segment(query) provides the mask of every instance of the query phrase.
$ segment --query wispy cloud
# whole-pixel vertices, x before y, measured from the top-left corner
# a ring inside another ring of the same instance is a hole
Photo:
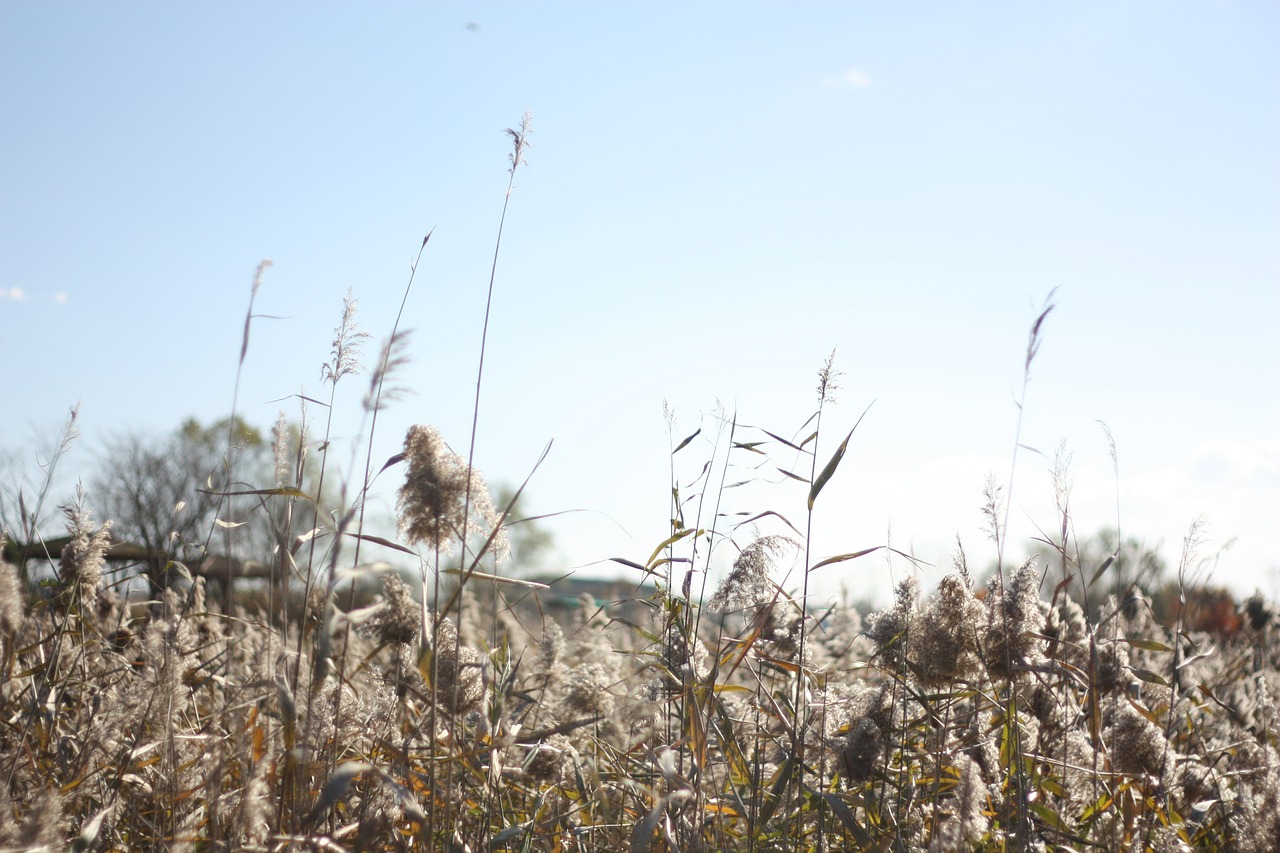
[[[867,73],[857,68],[850,68],[839,74],[826,77],[823,82],[829,87],[850,88],[858,89],[871,87],[872,83],[871,79]]]
[[[1280,441],[1260,439],[1249,441],[1241,441],[1226,439],[1213,439],[1199,445],[1191,455],[1189,467],[1196,476],[1219,482],[1237,482],[1273,477],[1280,473]]]
[[[10,286],[8,287],[0,287],[0,301],[8,300],[18,302],[28,301],[29,294],[23,288],[18,286]],[[64,291],[59,291],[48,297],[37,295],[39,301],[49,298],[55,303],[60,305],[68,303],[69,299],[69,295]]]
[[[846,85],[857,88],[866,88],[871,86],[871,81],[868,75],[864,72],[858,69],[849,69],[843,75],[842,80]]]

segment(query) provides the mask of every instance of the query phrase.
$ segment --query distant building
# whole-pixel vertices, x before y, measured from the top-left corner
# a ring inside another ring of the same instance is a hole
[[[537,599],[545,615],[565,624],[571,622],[574,616],[582,607],[584,596],[589,596],[597,607],[603,608],[607,617],[621,617],[641,625],[651,618],[652,610],[643,603],[657,594],[657,588],[651,584],[641,583],[619,579],[585,578],[572,575],[532,577],[528,579],[546,584],[551,588],[537,592]],[[532,608],[534,603],[526,599],[527,605]]]

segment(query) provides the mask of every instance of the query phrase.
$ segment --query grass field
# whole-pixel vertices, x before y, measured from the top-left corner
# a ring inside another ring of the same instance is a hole
[[[231,431],[217,497],[251,509],[206,533],[203,547],[223,554],[257,525],[270,583],[226,585],[168,554],[145,602],[119,595],[109,520],[94,519],[91,493],[64,508],[65,531],[44,529],[38,505],[8,535],[11,560],[0,565],[0,850],[448,850],[453,851],[1280,850],[1280,766],[1276,697],[1280,691],[1280,626],[1270,603],[1250,598],[1231,622],[1191,621],[1197,529],[1188,532],[1174,588],[1183,606],[1161,623],[1138,587],[1107,590],[1109,564],[1082,565],[1065,516],[1043,528],[1063,531],[1042,561],[1006,562],[1006,509],[993,485],[986,511],[1001,563],[984,583],[958,550],[953,573],[925,592],[907,571],[890,608],[865,615],[847,604],[815,607],[807,583],[816,569],[888,556],[908,567],[912,558],[885,548],[830,556],[809,554],[806,519],[753,518],[760,529],[721,517],[722,472],[709,463],[691,487],[673,484],[671,536],[627,566],[653,590],[640,617],[589,597],[562,623],[538,616],[539,584],[510,577],[501,563],[511,506],[496,506],[470,458],[453,452],[432,426],[413,426],[385,476],[399,476],[400,538],[391,544],[366,532],[362,498],[377,468],[370,457],[341,472],[305,460],[328,436],[278,434],[276,481],[239,486]],[[720,439],[732,455],[784,452],[809,466],[787,473],[806,487],[811,519],[853,436],[823,436],[822,414],[837,378],[830,361],[821,369],[814,416],[796,433],[745,436],[727,419]],[[404,351],[397,326],[369,371],[364,406],[370,443]],[[332,387],[362,373],[354,302],[347,303],[325,374]],[[368,574],[359,552],[371,544],[397,549],[418,578],[383,572],[376,598],[356,601],[352,579]],[[714,551],[733,565],[716,589],[695,588]],[[1033,322],[1024,363],[1029,376],[1052,303]],[[513,177],[527,145],[527,124],[511,131]],[[801,564],[795,588],[779,584],[781,561]],[[57,560],[42,560],[41,543],[66,535]],[[694,453],[688,441],[674,440],[674,453]]]

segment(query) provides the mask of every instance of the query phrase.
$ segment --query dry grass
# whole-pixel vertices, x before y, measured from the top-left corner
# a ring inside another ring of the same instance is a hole
[[[671,535],[642,560],[619,560],[657,584],[644,619],[627,618],[612,603],[589,600],[564,624],[538,618],[537,585],[502,578],[489,567],[501,549],[509,507],[494,507],[471,460],[454,454],[432,428],[416,426],[405,439],[401,550],[416,557],[428,606],[398,574],[382,578],[382,594],[363,606],[343,585],[359,574],[368,458],[351,464],[363,476],[317,513],[294,512],[340,474],[305,463],[313,439],[278,428],[276,482],[240,492],[260,502],[278,578],[258,607],[250,594],[209,595],[204,578],[171,586],[147,605],[123,600],[102,582],[109,531],[79,502],[66,510],[68,545],[52,580],[35,585],[14,565],[0,563],[0,850],[585,850],[1280,850],[1279,621],[1268,603],[1252,599],[1230,631],[1207,635],[1184,621],[1159,625],[1141,597],[1083,609],[1067,591],[1086,592],[1097,567],[1073,561],[1066,494],[1059,495],[1058,586],[1043,597],[1044,570],[1034,562],[1000,570],[981,588],[958,552],[955,571],[926,597],[908,577],[891,607],[865,617],[847,604],[815,609],[805,596],[811,571],[893,549],[871,548],[821,559],[808,553],[805,530],[854,433],[823,449],[822,406],[832,400],[838,376],[829,360],[822,369],[815,413],[790,439],[725,417],[692,484],[676,485],[674,459],[692,454],[692,436],[674,444]],[[796,524],[771,511],[732,514],[723,506],[730,469],[761,470],[762,460],[806,490],[809,517]],[[365,400],[371,436],[394,383],[405,337],[396,327],[372,372]],[[324,377],[333,385],[357,372],[362,341],[348,298]],[[719,589],[698,589],[715,552],[735,555]],[[1002,498],[991,484],[987,512],[999,551],[1006,551]],[[37,529],[38,510],[10,535],[30,544],[57,532]],[[798,591],[779,585],[783,558],[804,563]],[[1198,537],[1191,531],[1180,570],[1185,600]],[[528,145],[528,124],[513,132],[512,179]],[[1032,326],[1026,371],[1040,346],[1048,305]],[[243,533],[229,528],[209,531],[211,548]],[[314,529],[294,529],[302,517],[330,520]]]

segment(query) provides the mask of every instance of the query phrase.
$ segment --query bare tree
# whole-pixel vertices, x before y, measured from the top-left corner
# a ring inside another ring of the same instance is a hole
[[[1135,587],[1148,595],[1156,593],[1166,571],[1166,563],[1157,550],[1136,537],[1127,537],[1121,542],[1115,528],[1104,528],[1090,537],[1070,543],[1066,551],[1066,570],[1072,578],[1065,588],[1065,592],[1083,603],[1083,584],[1087,586],[1087,599],[1091,616],[1096,617],[1104,607],[1108,596],[1114,595],[1128,613],[1137,605],[1133,595]],[[1051,553],[1041,548],[1042,563],[1052,569],[1050,584],[1056,585],[1062,581],[1063,554]]]
[[[274,475],[270,448],[258,431],[238,419],[234,424],[224,420],[207,427],[190,418],[173,434],[163,439],[135,432],[119,434],[106,442],[105,456],[89,490],[98,514],[113,521],[115,539],[143,547],[151,555],[143,568],[155,589],[166,587],[173,577],[167,570],[171,561],[195,562],[214,552],[227,557],[265,559],[271,548],[270,524],[259,523],[266,514],[264,501],[250,496],[227,497],[228,492],[271,486]]]

